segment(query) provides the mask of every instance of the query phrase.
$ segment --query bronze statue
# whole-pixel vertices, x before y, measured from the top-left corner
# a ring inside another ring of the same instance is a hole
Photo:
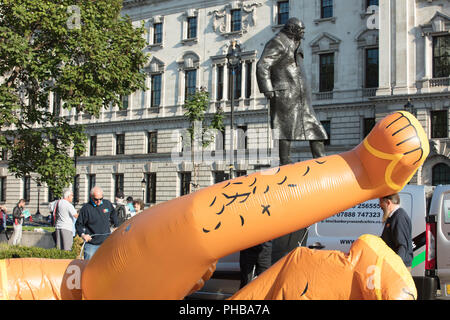
[[[325,156],[323,140],[328,139],[326,131],[317,119],[312,106],[311,92],[307,81],[303,64],[303,54],[300,48],[301,41],[304,37],[305,28],[303,22],[296,18],[290,18],[282,30],[267,43],[257,65],[257,77],[259,89],[270,101],[271,129],[278,129],[280,134],[279,151],[281,165],[291,163],[290,154],[290,145],[292,140],[309,140],[313,158]]]
[[[290,18],[280,32],[268,41],[257,64],[257,69],[256,73],[259,89],[270,101],[271,127],[279,132],[279,149],[280,165],[292,163],[290,156],[291,148],[291,141],[300,140],[309,140],[310,146],[313,158],[325,156],[323,140],[328,139],[326,131],[317,119],[312,106],[311,91],[306,79],[305,70],[303,64],[303,53],[300,48],[301,41],[304,37],[305,29],[303,22],[296,18]],[[299,245],[306,245],[307,229],[302,229],[295,232],[273,240],[272,264]]]

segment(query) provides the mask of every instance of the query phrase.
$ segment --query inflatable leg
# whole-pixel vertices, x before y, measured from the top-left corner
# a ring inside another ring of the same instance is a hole
[[[417,298],[417,291],[412,276],[399,256],[387,246],[381,238],[371,235],[363,235],[353,243],[348,254],[338,251],[312,250],[302,247],[295,249],[229,299],[234,300],[360,300],[364,299],[403,300],[412,300]]]
[[[211,266],[221,257],[308,226],[364,201],[393,193],[402,189],[426,158],[429,151],[428,140],[418,121],[409,113],[401,111],[389,115],[380,121],[364,141],[353,150],[337,155],[333,155],[276,168],[223,182],[182,197],[156,205],[127,221],[106,240],[87,265],[83,274],[82,285],[83,294],[86,299],[181,299],[198,286],[198,280],[211,273]]]
[[[81,260],[59,259],[21,258],[19,259],[8,259],[0,260],[0,300],[81,300],[82,296],[81,287],[81,276],[87,261]]]

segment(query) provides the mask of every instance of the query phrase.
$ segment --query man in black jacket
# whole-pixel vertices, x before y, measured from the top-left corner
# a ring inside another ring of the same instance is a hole
[[[81,236],[85,242],[84,249],[84,259],[87,260],[91,258],[100,246],[109,235],[109,234],[116,229],[111,230],[111,224],[117,229],[118,225],[117,214],[111,202],[103,198],[103,190],[99,187],[95,185],[90,192],[90,199],[88,203],[84,204],[81,209],[75,225],[77,234]]]
[[[380,206],[383,211],[383,221],[385,224],[381,237],[391,249],[401,257],[406,267],[411,270],[413,256],[412,243],[412,226],[411,221],[404,209],[400,207],[400,196],[396,193],[379,199]]]

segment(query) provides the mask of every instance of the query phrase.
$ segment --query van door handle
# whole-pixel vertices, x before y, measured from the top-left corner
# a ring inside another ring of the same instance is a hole
[[[313,249],[319,249],[319,250],[324,248],[326,247],[319,242],[315,242],[314,244],[308,246],[308,248]]]

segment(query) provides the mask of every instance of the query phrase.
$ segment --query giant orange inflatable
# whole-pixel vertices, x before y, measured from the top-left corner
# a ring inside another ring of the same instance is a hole
[[[429,152],[428,141],[421,125],[410,113],[399,111],[387,116],[379,122],[361,144],[347,152],[275,168],[216,184],[191,194],[156,205],[127,221],[106,240],[84,268],[81,284],[84,299],[180,299],[201,287],[204,281],[210,277],[218,259],[232,253],[281,236],[315,223],[364,201],[400,191],[423,163]],[[3,291],[11,290],[16,280],[8,276]]]
[[[411,274],[399,256],[387,246],[381,238],[373,235],[363,235],[354,242],[347,254],[340,251],[316,250],[300,247],[292,251],[234,295],[231,300],[370,300],[413,300],[417,298],[417,291]]]

